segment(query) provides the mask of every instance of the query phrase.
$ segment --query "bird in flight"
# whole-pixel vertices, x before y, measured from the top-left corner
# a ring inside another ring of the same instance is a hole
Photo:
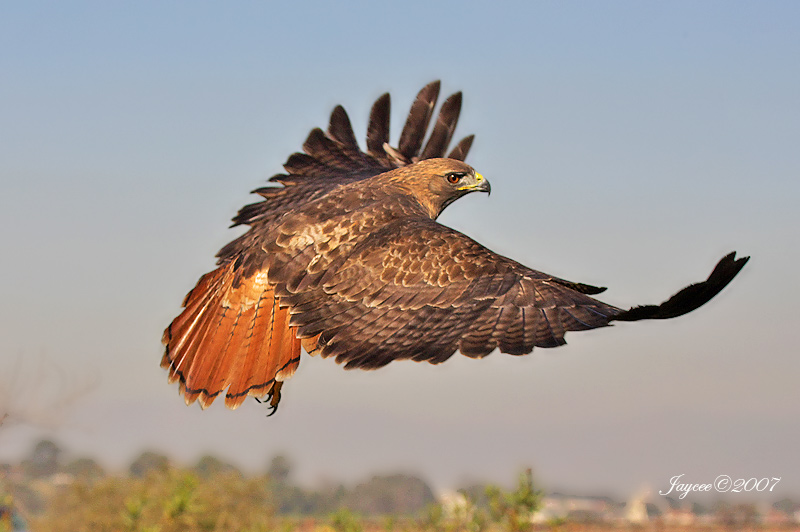
[[[444,100],[428,135],[440,89],[438,80],[423,87],[413,103],[396,147],[389,145],[390,97],[385,93],[371,106],[365,152],[360,148],[345,110],[339,105],[332,111],[328,130],[312,129],[300,152],[289,156],[283,173],[269,179],[275,184],[254,190],[263,199],[243,207],[232,221],[250,229],[220,250],[216,269],[202,276],[183,301],[183,309],[162,334],[165,350],[161,363],[189,405],[197,400],[204,409],[223,393],[227,407],[235,410],[249,394],[269,402],[274,414],[281,397],[281,385],[297,371],[302,346],[309,354],[332,358],[350,368],[375,369],[401,358],[440,364],[457,352],[480,359],[496,349],[516,356],[530,353],[534,348],[563,346],[565,332],[609,326],[612,322],[672,318],[688,313],[709,301],[737,275],[749,257],[723,256],[707,280],[685,287],[663,303],[622,309],[590,297],[606,290],[539,272],[491,251],[465,235],[435,221],[445,207],[470,192],[490,192],[489,181],[464,162],[474,137],[466,136],[448,152],[461,108],[461,92]]]

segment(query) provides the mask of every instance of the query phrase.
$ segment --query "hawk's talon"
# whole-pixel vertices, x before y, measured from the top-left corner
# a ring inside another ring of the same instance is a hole
[[[274,383],[270,392],[266,394],[265,398],[261,399],[257,397],[253,398],[260,404],[269,403],[270,406],[268,407],[270,411],[266,417],[269,417],[273,415],[277,412],[279,403],[281,398],[281,394],[280,392],[283,383],[279,381]]]

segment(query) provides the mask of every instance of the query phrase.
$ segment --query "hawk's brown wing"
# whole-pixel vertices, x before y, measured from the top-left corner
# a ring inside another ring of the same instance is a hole
[[[281,307],[266,273],[267,254],[263,250],[282,217],[324,196],[339,186],[368,178],[422,159],[444,157],[460,114],[461,93],[452,94],[442,105],[427,141],[425,140],[441,86],[437,81],[424,86],[413,103],[396,149],[389,145],[390,97],[385,93],[373,105],[367,130],[366,151],[360,150],[347,114],[341,106],[334,108],[327,131],[313,129],[303,146],[304,152],[292,154],[284,165],[286,172],[270,179],[278,185],[256,189],[264,200],[243,207],[233,220],[235,225],[249,225],[251,229],[219,251],[218,268],[202,277],[185,299],[183,311],[163,333],[165,351],[160,364],[169,371],[169,381],[178,381],[187,404],[199,400],[204,408],[224,392],[227,406],[236,409],[248,395],[271,395],[273,407],[279,400],[280,383],[291,376],[299,363],[300,345],[295,328],[289,325],[288,309]],[[464,160],[474,137],[469,136],[458,143],[447,157]]]
[[[376,368],[396,359],[426,360],[435,363],[446,361],[457,349],[467,356],[482,357],[497,348],[506,353],[526,354],[536,346],[551,347],[564,344],[564,332],[605,326],[621,310],[594,299],[582,292],[596,292],[600,289],[565,281],[530,269],[487,249],[461,233],[424,218],[394,222],[360,242],[346,259],[331,267],[315,287],[294,294],[282,284],[276,288],[286,294],[282,301],[290,306],[291,322],[301,337],[319,336],[317,348],[325,356],[332,356],[349,367]]]
[[[470,357],[483,357],[494,350],[517,355],[529,353],[535,347],[554,347],[565,343],[564,336],[567,331],[591,329],[605,326],[615,319],[633,320],[659,318],[666,308],[672,317],[689,312],[718,293],[739,271],[747,259],[733,259],[733,253],[722,260],[708,280],[685,289],[660,306],[641,307],[649,310],[625,311],[587,296],[602,290],[547,275],[492,252],[466,236],[431,220],[421,219],[396,221],[358,244],[349,257],[330,269],[314,288],[294,293],[281,284],[276,288],[286,294],[280,300],[290,306],[291,324],[298,327],[299,337],[318,337],[314,349],[324,356],[332,356],[349,368],[377,368],[397,359],[409,359],[439,363],[449,358],[457,350]]]

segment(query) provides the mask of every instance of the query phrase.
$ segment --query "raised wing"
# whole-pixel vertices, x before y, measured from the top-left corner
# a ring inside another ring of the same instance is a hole
[[[743,266],[747,259],[734,259],[732,253],[722,260],[707,281],[688,287],[660,306],[639,307],[626,311],[589,297],[586,293],[598,293],[601,289],[568,281],[533,270],[489,250],[462,234],[428,219],[395,222],[360,243],[348,258],[329,270],[314,288],[296,292],[279,285],[282,303],[290,306],[290,324],[297,327],[298,337],[315,338],[317,353],[334,357],[349,368],[378,368],[400,358],[441,363],[458,351],[470,357],[482,357],[495,350],[516,355],[528,354],[535,347],[554,347],[565,343],[564,336],[567,331],[591,329],[606,326],[615,320],[634,320],[677,316],[693,310],[719,292]]]
[[[222,248],[218,254],[219,265],[244,255],[241,274],[248,278],[263,266],[263,255],[260,251],[270,227],[283,215],[323,196],[339,185],[362,180],[423,159],[445,157],[460,114],[462,95],[458,92],[448,97],[442,105],[425,143],[440,89],[440,81],[435,81],[425,86],[418,94],[410,109],[396,149],[389,145],[391,103],[389,94],[384,94],[373,104],[367,129],[366,152],[361,151],[348,116],[343,107],[337,106],[332,113],[327,131],[317,128],[311,131],[303,145],[304,152],[291,154],[284,166],[287,173],[275,175],[269,180],[280,184],[253,190],[264,200],[244,206],[233,219],[233,226],[242,225],[252,226],[249,231]],[[452,159],[465,160],[475,136],[469,135],[461,140],[446,156]]]

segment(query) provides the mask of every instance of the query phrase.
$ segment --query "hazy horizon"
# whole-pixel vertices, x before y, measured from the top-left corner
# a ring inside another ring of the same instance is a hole
[[[800,182],[799,6],[793,2],[615,3],[517,3],[504,6],[412,3],[342,7],[315,2],[293,7],[244,2],[228,9],[207,2],[127,5],[42,3],[0,7],[0,166],[4,280],[0,294],[0,408],[52,416],[48,430],[12,424],[0,427],[0,462],[18,460],[40,437],[50,437],[75,455],[93,455],[112,468],[126,467],[143,449],[154,449],[188,465],[209,452],[252,472],[280,452],[298,461],[297,480],[308,484],[328,477],[350,482],[371,473],[405,471],[417,473],[439,490],[473,480],[509,483],[528,465],[545,487],[625,496],[646,486],[662,490],[676,473],[698,483],[717,477],[783,477],[775,492],[800,495],[800,396],[795,342]],[[334,361],[304,356],[275,417],[251,399],[233,413],[219,401],[206,411],[186,406],[160,366],[162,332],[199,276],[214,267],[214,254],[239,232],[228,228],[230,218],[303,142],[311,127],[325,127],[335,104],[345,105],[362,146],[370,105],[382,92],[391,92],[393,144],[415,93],[431,80],[442,79],[442,97],[463,90],[464,104],[456,136],[477,135],[468,161],[492,183],[492,196],[463,197],[439,219],[496,251],[549,274],[609,288],[599,299],[621,307],[661,302],[683,286],[706,278],[717,261],[730,250],[753,257],[742,273],[711,303],[677,320],[629,324],[567,335],[568,346],[517,357],[494,353],[481,361],[456,355],[440,366],[400,361],[375,372],[343,371]],[[9,390],[7,379],[19,362],[29,381]]]

